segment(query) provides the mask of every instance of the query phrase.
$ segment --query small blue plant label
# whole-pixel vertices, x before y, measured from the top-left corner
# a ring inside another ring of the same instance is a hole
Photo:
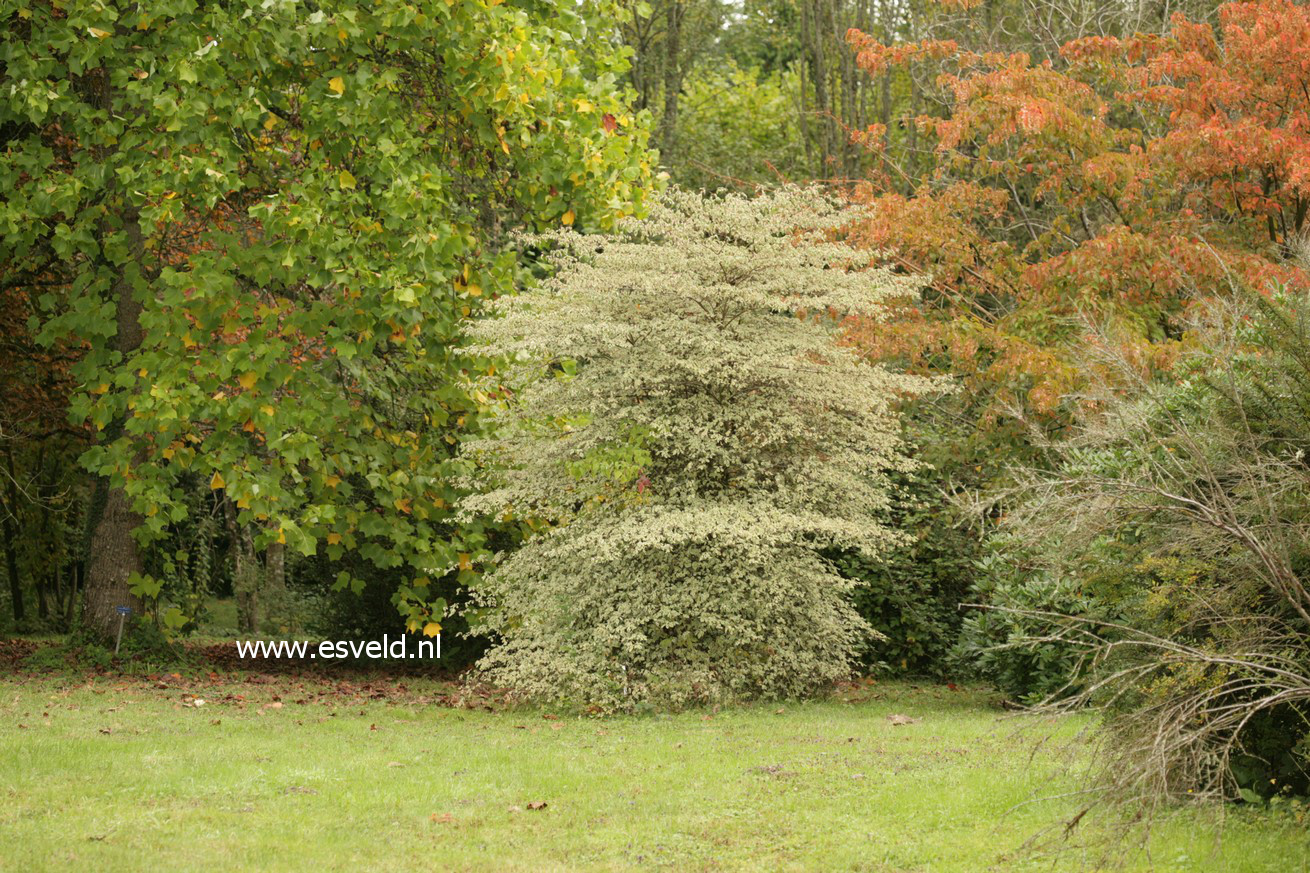
[[[117,612],[121,615],[130,615],[132,611],[132,608],[128,606],[117,606]]]

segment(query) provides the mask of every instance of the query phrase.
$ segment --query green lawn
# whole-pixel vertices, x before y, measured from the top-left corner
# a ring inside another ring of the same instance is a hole
[[[914,870],[1053,869],[1051,860],[1012,854],[1024,839],[1074,808],[1068,799],[1015,805],[1075,787],[1077,766],[1049,746],[1032,757],[1033,739],[1052,728],[1006,717],[979,694],[875,684],[837,701],[664,716],[589,719],[538,710],[492,712],[439,705],[451,688],[423,678],[401,681],[293,677],[99,678],[21,674],[0,680],[0,870],[26,871],[71,867],[89,871],[281,869],[600,870]],[[1139,855],[1131,866],[1158,870],[1293,871],[1307,869],[1307,833],[1290,822],[1235,810],[1217,847],[1213,822],[1194,812],[1180,813],[1159,827],[1148,859]],[[1071,851],[1056,858],[1054,869],[1092,869],[1094,856]],[[920,719],[899,727],[886,719],[895,712]],[[1079,725],[1067,721],[1054,730],[1067,741]]]

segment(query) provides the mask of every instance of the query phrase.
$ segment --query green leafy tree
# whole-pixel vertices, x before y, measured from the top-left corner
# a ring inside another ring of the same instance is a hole
[[[99,482],[89,514],[86,620],[103,633],[144,569],[138,536],[158,536],[187,513],[178,477],[185,472],[224,492],[255,549],[281,543],[301,554],[354,550],[379,566],[413,568],[418,580],[458,567],[462,536],[447,520],[453,448],[485,404],[466,375],[479,365],[458,352],[460,332],[488,298],[511,287],[517,268],[497,241],[512,224],[604,226],[639,205],[648,174],[641,123],[626,113],[615,84],[622,63],[588,38],[588,18],[605,10],[559,2],[374,2],[321,8],[282,0],[198,4],[189,1],[44,3],[4,0],[0,124],[5,146],[0,162],[0,264],[6,285],[44,285],[35,319],[46,343],[74,340],[85,352],[74,368],[73,418],[91,422],[100,438],[83,460]],[[413,623],[434,611],[418,585],[401,593]]]
[[[504,317],[479,324],[489,352],[519,361],[508,384],[513,394],[493,439],[468,445],[490,481],[464,504],[469,514],[519,520],[533,537],[503,560],[481,590],[494,608],[486,621],[497,642],[482,663],[489,676],[526,696],[622,707],[645,701],[673,705],[755,696],[784,697],[807,693],[845,676],[873,632],[844,596],[853,585],[827,556],[837,550],[875,556],[899,539],[875,518],[888,504],[888,471],[909,468],[889,406],[896,395],[928,384],[861,363],[855,353],[832,342],[837,313],[859,312],[875,318],[884,300],[916,291],[917,279],[864,268],[856,252],[825,237],[842,213],[816,195],[791,190],[759,199],[670,194],[643,220],[607,236],[556,235],[548,259],[559,270],[541,291],[503,300]]]

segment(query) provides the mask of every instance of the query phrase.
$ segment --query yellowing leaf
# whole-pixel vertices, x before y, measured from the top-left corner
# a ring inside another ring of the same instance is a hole
[[[211,479],[210,486],[212,490],[222,489],[225,485],[225,480],[218,471],[215,471]]]
[[[331,488],[336,488],[341,481],[340,477],[334,475],[330,475],[324,478],[324,484]]]
[[[327,543],[331,545],[341,544],[342,538],[339,533],[329,533],[326,538]]]
[[[567,210],[560,219],[565,226],[572,226],[575,220],[575,213],[571,210]]]
[[[285,544],[286,542],[285,532],[279,528],[277,543],[281,544]]]
[[[107,31],[93,27],[88,27],[88,32],[94,37],[98,39],[104,39],[111,34]]]
[[[441,625],[436,622],[429,622],[424,625],[423,630],[424,635],[431,637],[438,635],[441,630]]]
[[[411,498],[402,498],[394,501],[394,505],[398,510],[407,514],[411,512]]]
[[[356,188],[356,178],[348,171],[342,170],[339,176],[339,184],[342,189],[348,190],[352,190]]]
[[[468,570],[472,568],[471,555],[467,553],[459,553],[459,569],[464,570]]]
[[[339,95],[343,94],[345,89],[344,79],[339,76],[337,77],[333,77],[329,82],[329,89]]]
[[[257,377],[254,372],[245,372],[238,377],[238,381],[242,388],[246,390],[253,390]]]
[[[108,383],[101,383],[93,390],[93,394],[102,395],[107,393],[109,389]]]

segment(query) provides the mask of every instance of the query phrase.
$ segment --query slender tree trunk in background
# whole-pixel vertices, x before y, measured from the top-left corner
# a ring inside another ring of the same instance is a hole
[[[669,0],[666,11],[665,56],[663,73],[664,85],[664,106],[660,124],[660,134],[659,138],[662,162],[666,167],[673,162],[676,151],[679,100],[682,84],[681,45],[681,33],[686,6],[679,0]]]
[[[226,522],[229,535],[233,572],[233,587],[236,604],[238,631],[252,635],[259,633],[258,605],[261,576],[258,558],[254,548],[253,536],[249,526],[238,523],[236,507],[225,497],[224,502]]]
[[[798,115],[801,140],[807,161],[812,168],[815,164],[813,141],[809,124],[810,110],[808,94],[808,88],[807,65],[803,63],[798,65],[799,76]]]
[[[918,104],[919,100],[917,80],[912,74],[909,78],[910,90],[910,110],[908,122],[908,150],[911,162],[911,174],[917,177],[919,160],[917,153],[917,132],[918,128],[917,121],[919,110]]]
[[[69,576],[68,581],[69,589],[65,607],[65,626],[71,628],[74,624],[76,617],[76,606],[78,602],[79,580],[83,573],[84,564],[80,561],[72,564],[69,568]]]
[[[892,171],[890,159],[891,137],[891,120],[892,106],[891,89],[892,71],[890,67],[882,72],[880,84],[879,120],[883,127],[882,144],[882,169],[890,180]]]
[[[276,542],[270,544],[265,551],[265,576],[262,597],[265,608],[265,623],[267,627],[279,628],[289,623],[289,614],[286,601],[287,594],[285,580],[285,545]]]
[[[0,510],[4,515],[3,521],[0,526],[3,535],[5,560],[11,598],[12,611],[15,622],[22,622],[25,618],[25,608],[16,552],[16,543],[17,533],[12,519],[12,515],[7,506],[0,506]]]
[[[47,470],[45,445],[43,443],[38,451],[35,466],[38,478],[37,491],[37,511],[42,515],[42,524],[49,525],[54,522],[49,509],[54,493],[45,477]],[[38,604],[38,617],[43,620],[50,617],[49,601],[50,596],[58,597],[58,591],[51,582],[55,581],[48,571],[43,572],[34,568],[33,572]],[[10,452],[9,457],[11,482],[16,481],[13,468],[13,456]]]
[[[18,532],[15,522],[18,500],[12,447],[6,444],[6,457],[8,473],[7,494],[0,498],[0,533],[2,533],[6,567],[10,591],[13,616],[16,622],[21,621],[25,618],[25,607],[16,551]]]
[[[46,579],[41,576],[34,580],[35,584],[37,599],[38,617],[43,620],[48,619],[49,615],[49,596],[48,583]]]

